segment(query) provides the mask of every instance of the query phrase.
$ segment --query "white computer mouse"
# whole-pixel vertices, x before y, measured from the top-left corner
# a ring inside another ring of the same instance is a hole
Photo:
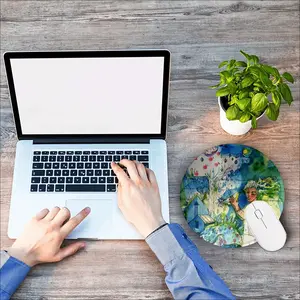
[[[263,201],[259,201],[255,200],[246,207],[245,212],[245,219],[251,232],[255,237],[259,245],[264,249],[268,251],[276,251],[280,249],[284,246],[287,237],[286,232],[281,223],[277,218],[273,210],[270,205]]]

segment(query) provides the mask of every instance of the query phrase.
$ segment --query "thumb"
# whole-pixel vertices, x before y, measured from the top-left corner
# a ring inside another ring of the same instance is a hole
[[[57,261],[60,261],[67,257],[72,255],[79,251],[80,249],[85,247],[85,243],[81,242],[75,242],[65,247],[60,249],[60,250],[55,257]]]

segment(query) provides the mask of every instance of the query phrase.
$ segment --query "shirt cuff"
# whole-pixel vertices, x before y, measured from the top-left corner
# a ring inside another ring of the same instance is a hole
[[[1,257],[3,257],[5,261],[0,270],[1,284],[1,291],[6,292],[10,297],[16,290],[23,281],[27,275],[31,268],[26,264],[19,260],[11,256],[6,252],[5,251],[1,251]]]
[[[174,229],[178,231],[178,235],[180,235],[180,238],[184,240],[188,246],[194,245],[188,241],[186,235],[179,225],[175,224],[171,224],[166,226],[165,226],[158,230],[154,232],[145,239],[147,243],[151,249],[156,255],[159,260],[164,266],[172,261],[177,258],[181,258],[185,254],[183,249],[180,245],[172,232]]]

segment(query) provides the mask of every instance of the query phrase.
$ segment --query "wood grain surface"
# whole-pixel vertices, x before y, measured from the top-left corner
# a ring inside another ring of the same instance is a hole
[[[1,1],[1,56],[5,51],[44,50],[84,50],[168,48],[172,54],[172,60],[168,126],[168,160],[171,221],[181,224],[198,247],[202,255],[229,286],[233,293],[240,299],[300,299],[299,282],[299,86],[299,1],[153,1],[127,1],[51,0],[47,1],[19,0]],[[230,142],[241,143],[255,147],[267,155],[278,166],[285,184],[285,206],[282,221],[288,233],[288,239],[284,249],[274,253],[265,252],[257,244],[240,249],[223,249],[206,243],[190,230],[179,207],[179,187],[182,176],[194,157],[198,155],[205,149],[217,144]],[[172,299],[164,281],[164,271],[154,255],[143,241],[88,241],[86,250],[58,264],[41,265],[34,268],[12,299]],[[214,92],[207,87],[217,82],[218,63],[230,57],[240,58],[239,49],[256,54],[266,63],[277,66],[281,72],[287,71],[295,75],[296,81],[292,88],[295,101],[290,107],[284,104],[278,122],[262,120],[258,129],[240,137],[232,137],[221,130],[219,123],[219,111]],[[1,248],[9,246],[12,242],[6,237],[16,142],[16,135],[3,63],[1,59]]]

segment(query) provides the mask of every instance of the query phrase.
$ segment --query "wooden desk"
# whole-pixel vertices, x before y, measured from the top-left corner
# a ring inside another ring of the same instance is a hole
[[[299,1],[291,1],[111,1],[57,0],[41,1],[1,0],[1,56],[7,50],[83,50],[147,48],[168,48],[172,53],[172,65],[169,104],[168,138],[170,206],[171,220],[181,224],[198,247],[202,255],[224,279],[238,298],[283,299],[296,299],[299,295],[299,99]],[[194,157],[207,148],[217,144],[229,142],[243,143],[255,147],[270,157],[278,167],[285,182],[286,202],[282,221],[288,233],[288,240],[283,250],[273,253],[264,252],[257,244],[241,249],[222,249],[203,242],[189,229],[179,206],[179,184],[186,169]],[[143,241],[88,241],[86,250],[58,264],[41,265],[33,269],[15,295],[15,299],[170,299],[171,295],[165,285],[163,268]],[[263,120],[258,130],[241,137],[233,137],[223,132],[219,126],[218,105],[213,91],[207,87],[217,82],[218,62],[234,56],[240,58],[239,49],[256,54],[269,64],[277,66],[279,70],[291,72],[297,79],[292,89],[295,100],[291,107],[283,105],[279,119],[274,123]],[[9,246],[11,242],[6,236],[16,142],[16,136],[3,64],[1,68],[1,247]]]

